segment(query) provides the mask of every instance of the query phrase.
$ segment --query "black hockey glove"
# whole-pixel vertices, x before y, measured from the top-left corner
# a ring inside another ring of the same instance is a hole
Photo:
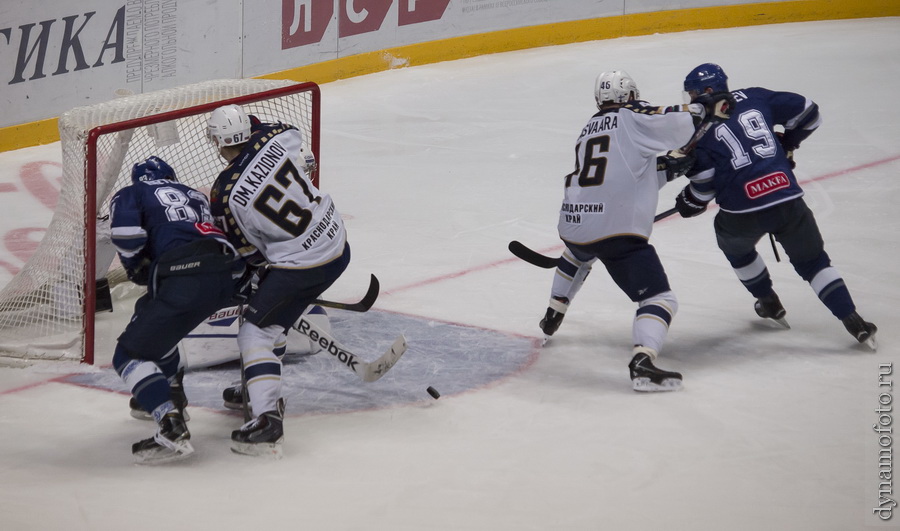
[[[237,303],[244,303],[249,299],[253,291],[253,279],[254,273],[253,269],[249,267],[246,267],[240,277],[235,280],[233,301]]]
[[[691,190],[690,184],[688,185],[676,196],[675,206],[681,216],[687,218],[696,216],[704,212],[707,207],[707,203],[696,198]]]
[[[675,179],[684,175],[693,165],[696,160],[696,156],[692,152],[687,154],[682,153],[680,149],[671,150],[664,155],[657,157],[657,171],[665,171],[667,183]]]
[[[723,122],[728,120],[736,105],[736,101],[733,95],[729,92],[719,92],[715,93],[704,93],[695,98],[694,102],[704,105],[706,112],[705,120],[715,122]]]
[[[258,286],[262,284],[262,283],[271,271],[271,266],[267,264],[263,266],[256,269],[255,274],[256,274],[255,283]]]
[[[151,267],[150,269],[151,261],[148,259],[144,258],[133,268],[126,269],[126,274],[129,280],[134,283],[141,286],[147,286],[149,282]]]
[[[784,151],[789,164],[791,170],[795,169],[796,165],[793,156],[794,150],[799,146],[792,145],[785,141],[785,136],[783,132],[777,132],[776,135],[780,144],[781,144]]]

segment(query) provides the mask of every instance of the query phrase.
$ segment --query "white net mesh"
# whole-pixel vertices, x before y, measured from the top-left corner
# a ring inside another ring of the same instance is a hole
[[[85,351],[85,335],[93,335],[93,316],[85,316],[85,284],[105,276],[115,282],[123,277],[118,259],[105,259],[103,250],[98,250],[97,271],[86,271],[86,242],[91,240],[86,233],[86,217],[97,216],[101,228],[112,192],[131,183],[130,174],[132,165],[154,154],[167,161],[176,171],[179,180],[208,194],[209,187],[225,164],[206,137],[206,119],[216,102],[242,97],[239,102],[247,112],[265,121],[290,123],[300,128],[317,157],[313,135],[318,134],[317,114],[313,112],[314,98],[310,89],[288,81],[254,80],[218,80],[144,94],[123,96],[101,104],[76,108],[62,115],[59,120],[63,167],[63,174],[58,203],[47,231],[38,248],[22,269],[0,292],[0,357],[55,359],[91,359],[93,353]],[[88,136],[93,128],[156,115],[179,110],[175,119],[114,133],[102,134],[97,138],[96,161],[88,157]],[[96,204],[87,206],[86,178],[92,165],[96,168]]]

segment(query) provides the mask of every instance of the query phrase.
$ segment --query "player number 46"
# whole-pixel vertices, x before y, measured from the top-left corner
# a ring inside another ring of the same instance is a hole
[[[565,187],[571,186],[571,180],[574,175],[578,175],[578,185],[582,187],[597,186],[603,184],[607,165],[607,160],[605,153],[609,152],[610,144],[610,139],[609,135],[601,135],[603,136],[593,137],[588,139],[585,144],[584,159],[580,167],[566,177]],[[576,146],[576,155],[581,146]]]

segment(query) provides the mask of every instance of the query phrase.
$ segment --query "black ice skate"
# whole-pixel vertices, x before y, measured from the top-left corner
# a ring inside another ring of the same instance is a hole
[[[786,329],[791,329],[785,318],[786,312],[776,293],[772,292],[771,294],[760,298],[754,303],[754,308],[758,316],[766,319],[770,319]]]
[[[854,312],[842,320],[842,322],[849,333],[860,343],[865,345],[874,351],[877,350],[877,344],[875,338],[877,328],[873,323],[867,322],[856,312]]]
[[[239,410],[243,409],[244,399],[244,389],[242,383],[237,384],[223,390],[222,396],[225,407],[230,409]]]
[[[152,415],[144,410],[133,396],[132,396],[129,403],[130,411],[131,416],[136,419],[141,420],[153,420]]]
[[[634,391],[647,392],[675,391],[682,388],[682,376],[680,373],[662,370],[654,366],[650,356],[644,351],[636,348],[634,356],[629,364],[630,375],[633,383],[633,387]]]
[[[284,436],[283,427],[284,402],[283,398],[277,401],[275,410],[266,412],[245,424],[239,429],[232,432],[232,451],[240,454],[266,457],[277,459],[282,458],[282,444]]]
[[[174,404],[182,413],[185,421],[189,421],[190,417],[186,410],[188,403],[183,384],[184,371],[180,370],[176,375],[174,382],[170,383],[170,397]],[[133,396],[129,401],[130,412],[131,416],[139,420],[153,420],[152,414],[143,409]]]
[[[194,450],[190,442],[190,434],[187,428],[186,423],[179,409],[174,409],[165,415],[159,424],[159,429],[153,437],[139,441],[132,446],[132,452],[138,464],[156,464],[170,462],[188,457]]]
[[[540,327],[545,336],[543,340],[542,344],[546,344],[549,339],[558,329],[562,322],[569,303],[568,299],[562,298],[552,297],[548,308],[544,317],[540,322]]]

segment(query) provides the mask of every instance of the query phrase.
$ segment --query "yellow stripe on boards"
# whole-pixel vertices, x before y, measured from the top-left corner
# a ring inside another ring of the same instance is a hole
[[[396,47],[349,56],[265,75],[258,79],[284,79],[298,81],[313,81],[319,84],[409,66],[415,66],[488,54],[547,46],[616,38],[706,29],[715,29],[794,22],[900,16],[900,0],[794,0],[789,1],[687,9],[646,13],[637,13],[620,16],[547,24],[451,38]],[[59,141],[57,118],[0,128],[0,152]]]

